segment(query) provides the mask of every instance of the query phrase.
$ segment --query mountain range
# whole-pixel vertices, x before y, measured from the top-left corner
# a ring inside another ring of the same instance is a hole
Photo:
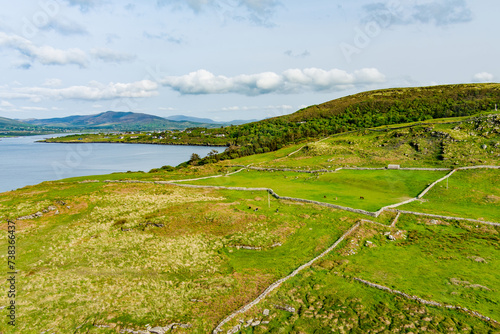
[[[17,120],[0,117],[0,133],[4,134],[21,132],[29,130],[35,132],[45,132],[57,129],[80,130],[120,130],[125,131],[154,130],[180,130],[197,127],[211,128],[230,125],[238,125],[254,121],[237,120],[229,122],[219,122],[206,118],[200,118],[181,115],[177,115],[164,118],[158,116],[141,113],[107,111],[102,113],[91,115],[77,115],[57,118],[39,119],[31,119]]]

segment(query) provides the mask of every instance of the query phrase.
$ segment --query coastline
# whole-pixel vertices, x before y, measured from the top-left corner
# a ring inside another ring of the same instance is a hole
[[[65,141],[52,141],[40,140],[35,142],[40,143],[51,143],[74,144],[90,144],[95,143],[118,144],[133,144],[156,145],[179,146],[198,146],[203,147],[207,146],[218,147],[229,147],[228,145],[212,144],[207,143],[207,144],[182,143],[164,143],[142,142],[135,142],[115,141],[111,142],[109,141],[105,141],[77,142],[73,141],[69,142]]]

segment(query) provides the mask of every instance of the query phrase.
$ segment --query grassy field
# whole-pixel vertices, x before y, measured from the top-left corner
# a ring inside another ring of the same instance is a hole
[[[83,183],[44,184],[0,195],[1,213],[4,218],[38,211],[54,204],[60,212],[57,216],[52,211],[37,219],[17,221],[18,250],[18,332],[35,334],[48,329],[60,333],[74,332],[78,326],[81,333],[113,333],[121,328],[144,328],[147,324],[164,325],[174,322],[191,323],[199,333],[207,333],[221,317],[248,301],[266,286],[316,255],[327,247],[353,223],[355,218],[343,212],[286,203],[274,203],[269,209],[263,192],[196,191],[165,185]],[[234,246],[263,247],[260,251],[239,249]],[[6,248],[6,233],[2,233],[0,247]],[[13,333],[2,321],[0,332]],[[0,305],[6,305],[7,299],[3,294]],[[99,328],[95,325],[107,325],[111,328]],[[247,207],[260,208],[257,212]]]
[[[272,172],[248,170],[226,177],[194,181],[190,181],[189,184],[225,186],[232,187],[264,187],[271,188],[281,196],[296,197],[372,211],[376,211],[384,206],[397,203],[417,196],[429,184],[445,175],[445,172],[414,171],[382,170],[343,170],[333,173],[314,174],[290,172]]]
[[[361,284],[352,278],[357,277],[426,299],[446,304],[459,306],[474,310],[494,319],[500,319],[499,307],[500,297],[497,287],[500,283],[498,275],[500,264],[498,236],[500,229],[453,222],[441,222],[432,225],[428,219],[418,219],[404,214],[395,228],[391,229],[365,223],[335,250],[303,273],[287,282],[263,302],[243,315],[237,316],[226,328],[230,328],[243,321],[269,321],[269,323],[243,329],[242,333],[309,333],[322,332],[345,333],[392,333],[396,332],[431,333],[455,332],[462,333],[499,333],[499,325],[490,324],[461,312],[423,305],[411,300]],[[296,313],[279,310],[284,306],[292,306]],[[383,234],[389,231],[397,240],[391,241]],[[262,314],[265,309],[271,310],[269,316]],[[372,243],[368,248],[367,241]]]
[[[450,216],[470,218],[496,222],[500,222],[500,184],[494,181],[500,179],[500,170],[462,170],[455,173],[450,177],[449,181],[440,183],[424,196],[425,200],[411,203],[400,207],[400,209],[405,210],[429,213]]]

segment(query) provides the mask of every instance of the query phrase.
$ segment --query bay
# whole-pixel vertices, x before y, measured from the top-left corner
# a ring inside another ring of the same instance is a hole
[[[224,147],[167,145],[130,144],[83,143],[75,144],[51,143],[39,143],[35,141],[58,135],[44,135],[27,137],[5,138],[0,138],[0,192],[9,191],[29,185],[33,185],[45,181],[49,181],[72,177],[131,171],[146,171],[166,165],[175,166],[189,159],[192,153],[196,153],[201,157],[205,156],[213,149],[223,152]]]

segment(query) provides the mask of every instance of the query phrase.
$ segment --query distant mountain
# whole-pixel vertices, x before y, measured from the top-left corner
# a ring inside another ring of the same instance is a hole
[[[5,128],[9,127],[22,128],[33,127],[33,126],[24,122],[7,118],[1,117],[0,118],[0,128]]]
[[[141,113],[107,111],[99,114],[89,115],[77,115],[60,118],[38,119],[25,120],[26,123],[42,126],[77,129],[100,129],[129,130],[154,130],[159,129],[163,130],[182,129],[193,127],[214,127],[215,125],[211,123],[186,121],[182,120],[170,120],[157,116]]]
[[[0,136],[14,136],[33,135],[51,133],[55,132],[43,127],[16,120],[3,117],[0,117]]]
[[[174,121],[186,121],[204,123],[212,124],[225,125],[239,125],[253,122],[258,121],[257,119],[245,120],[234,120],[230,121],[218,122],[208,118],[201,118],[189,116],[181,115],[172,115],[174,116],[170,116],[166,117],[166,119]]]
[[[240,125],[248,123],[256,122],[260,120],[257,119],[253,119],[249,120],[233,120],[228,122],[224,122],[225,125]]]
[[[181,115],[172,115],[174,116],[170,116],[166,117],[167,120],[178,121],[187,121],[200,123],[219,124],[221,124],[213,120],[208,118],[201,118],[189,116]]]

